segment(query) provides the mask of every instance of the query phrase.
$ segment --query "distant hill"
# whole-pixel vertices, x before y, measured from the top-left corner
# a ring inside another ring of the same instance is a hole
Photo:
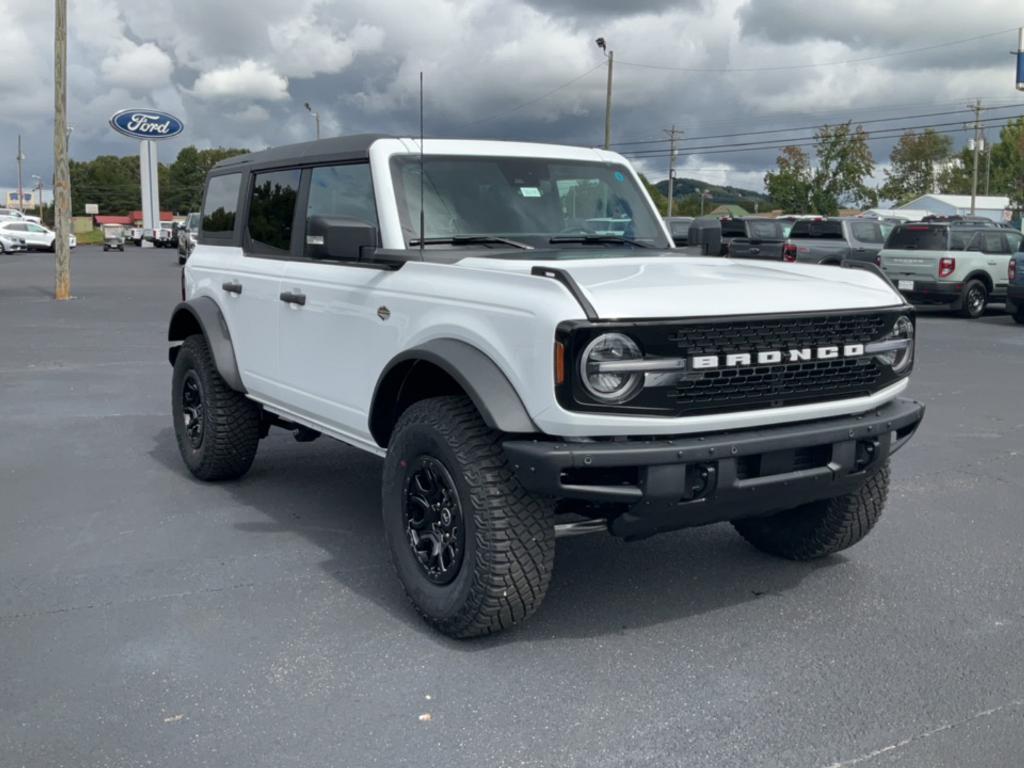
[[[708,190],[709,196],[705,204],[705,210],[709,210],[719,204],[738,205],[752,213],[756,210],[764,212],[772,208],[769,196],[751,190],[730,186],[715,185],[701,180],[682,177],[676,177],[673,186],[673,195],[676,201],[683,202],[688,198],[695,201],[698,189]],[[668,180],[657,182],[654,186],[661,194],[667,196],[668,192]]]

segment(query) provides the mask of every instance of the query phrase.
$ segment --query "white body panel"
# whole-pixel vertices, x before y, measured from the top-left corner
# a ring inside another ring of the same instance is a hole
[[[570,271],[602,319],[707,317],[876,308],[902,305],[902,298],[881,278],[866,271],[812,265],[736,262],[725,259],[657,255],[608,258],[607,250],[560,261],[466,258],[453,265],[410,260],[395,272],[337,263],[246,257],[240,249],[199,244],[185,266],[188,297],[211,296],[223,309],[233,340],[242,380],[250,395],[278,413],[363,448],[380,453],[369,432],[368,419],[378,377],[397,354],[435,339],[457,339],[477,348],[495,362],[518,393],[532,420],[546,434],[565,437],[686,434],[795,422],[860,412],[889,401],[907,387],[905,380],[869,397],[761,410],[678,418],[568,412],[556,401],[552,350],[557,326],[564,321],[586,319],[582,307],[559,281],[529,274],[536,263]],[[405,247],[388,164],[393,153],[417,154],[419,142],[387,138],[372,144],[370,158],[381,236],[385,248]],[[564,158],[630,164],[617,154],[600,150],[511,143],[427,140],[427,153]],[[307,301],[301,308],[278,300],[279,291],[302,291]],[[227,280],[244,284],[242,295],[227,295],[220,286]],[[382,306],[389,310],[386,321],[377,315]]]

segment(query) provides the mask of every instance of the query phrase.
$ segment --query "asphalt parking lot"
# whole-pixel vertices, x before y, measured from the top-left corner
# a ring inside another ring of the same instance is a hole
[[[559,541],[553,583],[545,604],[530,623],[498,637],[457,643],[430,631],[409,608],[385,555],[378,507],[379,461],[326,439],[300,445],[280,431],[264,441],[250,475],[237,484],[201,485],[185,473],[171,430],[165,326],[180,287],[174,251],[129,249],[124,255],[82,246],[73,255],[74,302],[52,302],[52,255],[0,256],[0,664],[0,765],[7,766],[692,766],[901,766],[1010,766],[1024,754],[1024,330],[998,309],[976,322],[923,311],[912,393],[929,405],[925,424],[911,445],[895,457],[890,505],[872,536],[842,555],[812,564],[782,562],[757,553],[724,524],[627,544],[599,535]]]

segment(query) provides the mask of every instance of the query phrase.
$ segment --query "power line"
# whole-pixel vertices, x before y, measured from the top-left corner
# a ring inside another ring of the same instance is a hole
[[[774,149],[780,149],[792,146],[797,147],[817,145],[817,140],[810,141],[794,141],[750,147],[741,147],[737,145],[721,145],[722,149],[699,150],[691,152],[679,153],[680,156],[749,152]],[[898,138],[901,132],[915,128],[915,126],[908,126],[897,129],[883,129],[874,133],[867,132],[867,141]],[[666,157],[668,153],[663,150],[658,152],[644,153],[626,153],[631,159],[644,160]],[[1024,117],[1024,114],[990,118],[989,121],[1010,121]],[[964,125],[957,128],[934,130],[939,134],[959,133],[968,127]],[[986,126],[992,128],[1005,127],[1009,122],[993,123]],[[878,135],[882,133],[887,133],[892,135]]]
[[[792,136],[758,140],[747,142],[731,142],[727,143],[688,147],[684,154],[700,154],[701,150],[728,148],[751,147],[756,149],[765,146],[771,147],[781,142],[787,147],[792,142],[817,139],[817,134],[808,136]],[[870,137],[883,133],[894,133],[898,135],[904,132],[920,129],[942,128],[952,126],[964,126],[964,121],[920,124],[905,126],[895,126],[887,128],[879,128],[872,131],[863,131]],[[666,151],[663,147],[631,151],[630,155],[635,157],[652,156],[663,156]],[[982,119],[982,123],[1024,117],[1023,114],[1014,116],[1001,116]]]
[[[690,141],[759,135],[763,135],[791,131],[812,130],[820,128],[822,124],[788,128],[769,129],[725,134],[720,134],[690,137]],[[954,110],[874,119],[869,120],[843,121],[837,124],[848,122],[855,122],[860,125],[944,116],[964,113],[972,110],[966,108]],[[654,139],[641,141],[617,142],[612,146],[629,146],[666,143],[668,139]],[[1015,108],[1024,106],[1024,104],[1009,104],[1004,106],[994,107],[981,107],[982,110]]]
[[[619,64],[647,69],[696,73],[764,72],[769,71],[786,71],[858,64],[882,59],[929,51],[989,38],[1016,31],[1017,27],[1000,30],[971,37],[914,49],[909,49],[871,56],[842,60],[809,64],[802,64],[740,68],[704,68],[678,67],[663,65],[641,63],[619,60]]]

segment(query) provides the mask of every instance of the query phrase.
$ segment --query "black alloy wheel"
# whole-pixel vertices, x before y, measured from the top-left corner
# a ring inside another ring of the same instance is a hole
[[[424,575],[434,584],[442,585],[450,583],[459,573],[465,550],[465,525],[457,489],[449,471],[438,459],[423,454],[413,462],[408,471],[404,492],[404,523],[408,543]]]
[[[185,375],[181,390],[182,410],[182,415],[184,431],[193,449],[199,449],[202,445],[204,433],[204,408],[202,388],[199,378],[194,369],[189,369]]]

